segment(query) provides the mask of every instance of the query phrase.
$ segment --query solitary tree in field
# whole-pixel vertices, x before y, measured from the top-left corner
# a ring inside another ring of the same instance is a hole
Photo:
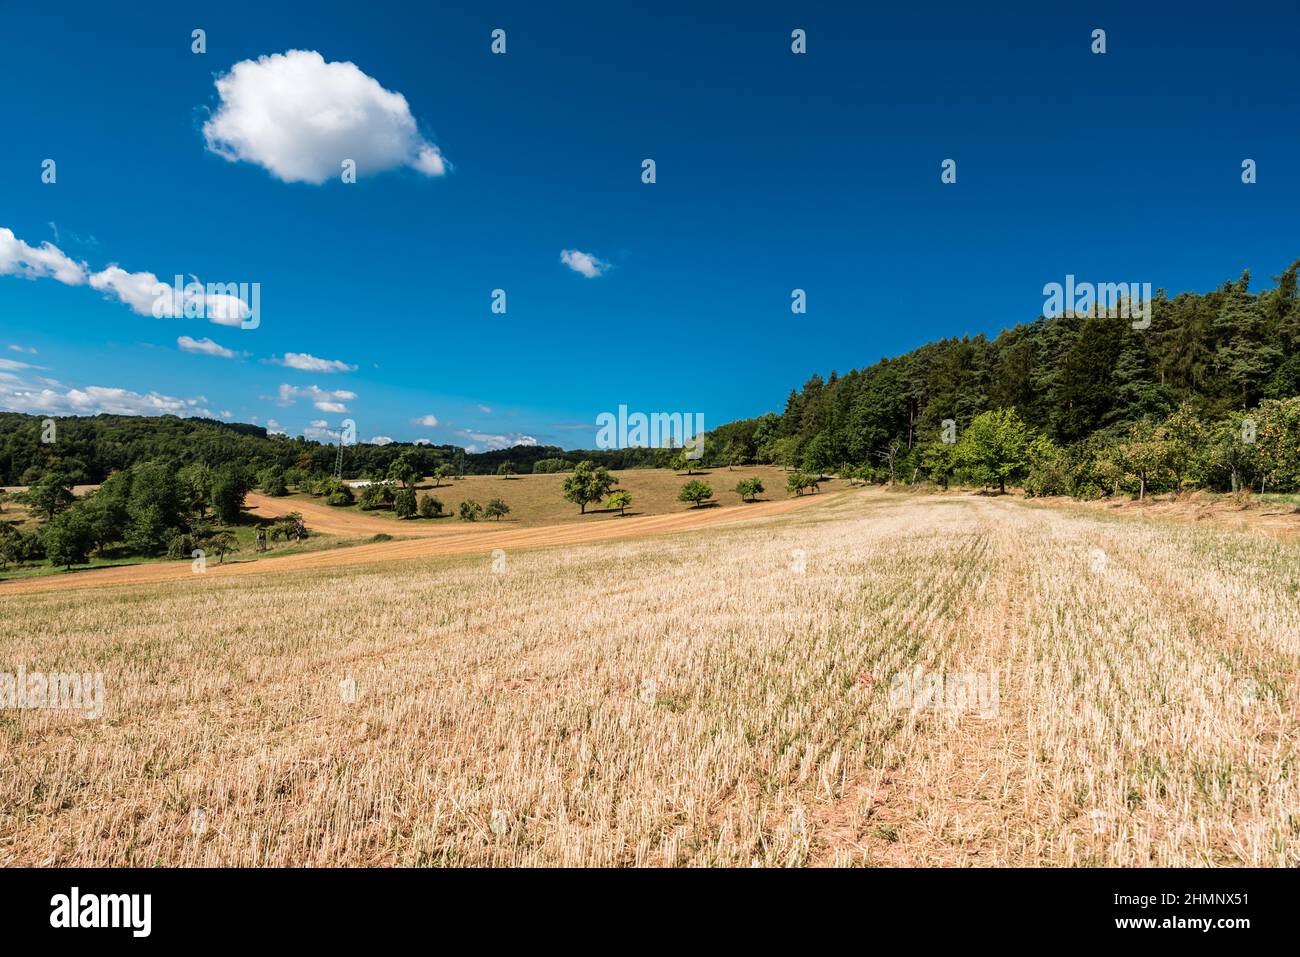
[[[515,474],[515,470],[511,462],[507,461],[502,463],[498,467],[496,474],[504,479],[509,480],[512,475]]]
[[[713,494],[711,487],[707,484],[699,480],[692,480],[684,485],[678,496],[679,501],[692,503],[692,507],[698,507],[706,501],[712,498]]]
[[[223,564],[225,554],[239,551],[235,534],[229,530],[222,529],[210,532],[199,540],[198,545],[207,553],[215,553],[218,557],[219,564]]]
[[[693,470],[694,460],[690,459],[684,450],[678,452],[671,461],[671,469],[675,472],[684,472],[689,476],[693,474]]]
[[[299,540],[309,534],[301,513],[294,511],[277,518],[271,528],[269,537],[273,541],[283,540],[287,542],[291,540]]]
[[[441,480],[453,477],[455,474],[455,468],[449,464],[443,464],[438,466],[434,473],[435,488],[439,486]]]
[[[803,494],[807,489],[815,493],[819,490],[819,476],[804,472],[795,472],[787,478],[787,492],[793,492],[798,496]]]
[[[467,500],[462,502],[459,508],[459,517],[460,521],[473,522],[477,521],[483,511],[483,507],[475,501],[471,500]]]
[[[409,450],[404,452],[390,466],[387,473],[387,478],[391,481],[399,483],[405,488],[413,488],[419,476],[419,471],[416,465],[414,453]]]
[[[758,477],[741,480],[736,486],[735,490],[741,497],[743,502],[751,502],[760,494],[765,490],[762,482]]]
[[[485,518],[491,518],[499,521],[503,517],[511,511],[509,506],[501,498],[494,498],[489,501],[483,513]]]
[[[606,508],[615,508],[619,510],[621,516],[626,514],[624,510],[632,504],[632,497],[627,491],[619,490],[610,495],[606,503]]]
[[[570,475],[566,477],[563,487],[563,495],[566,500],[580,505],[580,514],[585,514],[586,505],[599,501],[607,494],[614,483],[606,469],[596,467],[593,462],[587,460],[579,464]]]
[[[436,498],[427,493],[420,497],[418,509],[420,516],[424,518],[435,518],[441,515],[444,507],[442,502]]]

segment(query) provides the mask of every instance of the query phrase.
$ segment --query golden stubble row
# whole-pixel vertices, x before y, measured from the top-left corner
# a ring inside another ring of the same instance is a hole
[[[1238,533],[1117,521],[1108,516],[976,497],[904,497],[861,491],[774,520],[615,543],[507,554],[498,574],[492,555],[0,599],[0,666],[104,672],[108,694],[104,718],[91,721],[47,711],[0,712],[0,864],[183,865],[678,865],[933,864],[1127,865],[1297,863],[1296,686],[1299,560],[1288,546]],[[918,665],[928,673],[998,672],[997,715],[890,708],[890,679]]]

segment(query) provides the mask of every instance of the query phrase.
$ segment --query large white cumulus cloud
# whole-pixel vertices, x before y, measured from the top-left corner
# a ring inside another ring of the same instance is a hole
[[[438,147],[421,135],[404,95],[385,89],[351,62],[328,62],[316,51],[293,50],[239,62],[215,81],[221,105],[203,127],[208,148],[227,159],[258,164],[282,181],[318,184],[341,175],[343,160],[355,160],[359,177],[406,165],[428,176],[444,175],[447,165]]]

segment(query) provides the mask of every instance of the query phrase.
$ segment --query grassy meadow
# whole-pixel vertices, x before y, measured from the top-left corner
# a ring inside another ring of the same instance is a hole
[[[431,522],[454,522],[461,502],[471,499],[485,506],[492,498],[501,498],[512,510],[501,522],[528,527],[578,521],[593,522],[620,518],[619,512],[600,504],[588,506],[584,516],[577,506],[563,499],[563,483],[568,473],[515,475],[511,477],[472,475],[459,479],[441,479],[435,488],[435,478],[425,477],[417,483],[418,495],[430,494],[442,502],[447,513],[442,519],[398,519],[390,509],[362,510],[356,504],[337,509],[341,512],[392,519],[395,535],[404,527]],[[788,471],[768,465],[727,467],[698,469],[689,476],[666,469],[632,469],[610,472],[618,488],[628,491],[634,500],[625,515],[667,514],[691,509],[692,505],[676,500],[683,485],[695,478],[711,486],[717,506],[740,505],[742,499],[733,489],[743,478],[760,477],[766,488],[759,501],[785,499]],[[300,493],[281,501],[323,502],[322,498]],[[831,480],[823,488],[836,484]]]

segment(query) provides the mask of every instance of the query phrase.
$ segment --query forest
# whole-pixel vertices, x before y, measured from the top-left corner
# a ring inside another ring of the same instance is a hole
[[[783,412],[721,427],[710,436],[706,457],[745,458],[818,472],[851,469],[868,481],[962,483],[1003,488],[1010,482],[1032,495],[1061,494],[1083,498],[1187,489],[1293,491],[1300,486],[1300,304],[1297,300],[1297,261],[1283,271],[1269,288],[1254,291],[1248,272],[1206,294],[1156,292],[1147,329],[1096,308],[1091,315],[1036,320],[1005,330],[993,340],[981,335],[943,340],[847,374],[815,375],[787,397]]]

